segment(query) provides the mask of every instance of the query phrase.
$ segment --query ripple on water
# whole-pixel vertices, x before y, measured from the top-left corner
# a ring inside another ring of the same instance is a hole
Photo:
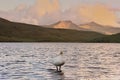
[[[119,70],[120,62],[120,53],[119,48],[120,50],[120,44],[97,44],[90,43],[92,44],[86,43],[0,43],[0,80],[120,80],[120,68]],[[62,71],[61,73],[57,73],[54,66],[53,65],[49,63],[49,59],[57,55],[61,51],[63,51],[65,56],[66,62],[67,63],[63,66]]]

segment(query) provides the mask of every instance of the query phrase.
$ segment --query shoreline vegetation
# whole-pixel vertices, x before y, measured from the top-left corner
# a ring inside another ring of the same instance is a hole
[[[59,29],[47,28],[40,26],[28,24],[22,23],[13,22],[0,18],[0,42],[72,42],[77,43],[75,42],[84,43],[120,43],[120,33],[112,35],[106,35],[99,33],[91,31],[82,31],[67,29]]]

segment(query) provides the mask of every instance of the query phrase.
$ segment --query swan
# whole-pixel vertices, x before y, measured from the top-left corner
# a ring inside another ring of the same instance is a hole
[[[62,67],[65,63],[64,59],[63,58],[63,52],[59,52],[61,53],[57,56],[53,58],[51,63],[56,66],[56,68],[57,72],[61,72],[61,65]]]

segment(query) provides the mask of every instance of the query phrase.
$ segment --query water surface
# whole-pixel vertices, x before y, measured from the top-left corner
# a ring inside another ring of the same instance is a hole
[[[89,43],[0,43],[0,80],[120,80],[120,44],[109,44]],[[66,63],[62,68],[62,75],[60,72],[60,74],[55,72],[55,67],[51,64],[49,62],[50,59],[58,54],[59,54],[60,50],[64,52],[64,58],[66,59]]]

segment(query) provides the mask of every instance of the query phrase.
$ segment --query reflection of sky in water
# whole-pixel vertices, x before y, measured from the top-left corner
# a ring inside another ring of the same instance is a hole
[[[119,70],[120,62],[120,51],[119,53],[120,45],[118,44],[94,44],[74,43],[0,43],[0,80],[59,80],[57,79],[66,80],[119,80],[120,78],[120,68]],[[49,63],[49,59],[52,57],[56,56],[60,51],[63,51],[65,54],[66,63],[62,69],[63,69],[63,73],[61,74],[56,73],[54,69],[56,68],[51,64]]]

